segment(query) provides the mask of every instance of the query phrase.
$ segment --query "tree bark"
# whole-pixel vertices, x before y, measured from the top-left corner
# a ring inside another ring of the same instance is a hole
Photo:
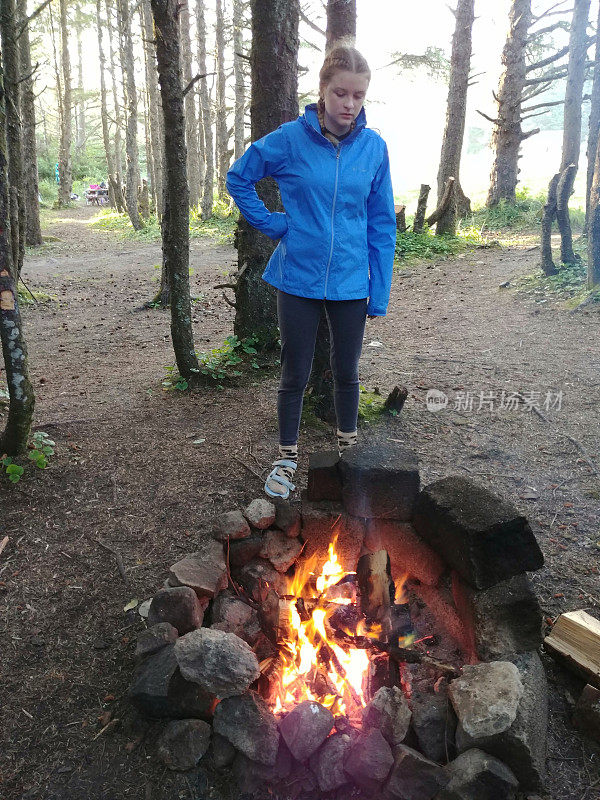
[[[138,195],[140,183],[139,156],[137,138],[137,93],[136,89],[131,21],[128,0],[117,0],[117,11],[123,61],[122,65],[125,76],[126,110],[126,159],[127,165],[126,192],[125,196],[128,215],[135,230],[141,230],[143,226],[138,207]]]
[[[85,108],[83,76],[82,33],[82,27],[81,10],[79,6],[76,6],[74,25],[76,31],[77,45],[78,71],[77,104],[76,105],[77,110],[76,117],[76,132],[75,151],[78,159],[81,159],[85,146],[86,129],[85,118]]]
[[[187,169],[190,198],[190,207],[196,207],[200,201],[201,193],[201,174],[198,149],[198,124],[196,116],[195,99],[195,92],[190,90],[185,96],[184,102],[186,125]],[[183,82],[184,86],[188,85],[192,79],[192,62],[190,32],[190,15],[187,3],[182,3],[180,13],[181,47]]]
[[[595,59],[590,106],[589,131],[587,145],[587,168],[586,191],[586,229],[590,235],[589,228],[591,195],[600,130],[600,7],[596,25],[595,50]]]
[[[575,255],[573,248],[572,235],[568,205],[570,196],[572,192],[577,169],[576,164],[571,164],[562,173],[557,186],[557,195],[556,216],[559,229],[561,236],[561,260],[563,264],[572,264],[580,261],[579,257]]]
[[[254,142],[282,124],[298,117],[297,75],[299,0],[252,0],[251,97],[251,137]],[[275,294],[274,289],[260,278],[273,249],[272,239],[252,228],[241,215],[237,231],[238,262],[240,269],[236,289],[236,309],[234,332],[241,338],[256,334],[262,347],[276,347],[278,333]],[[280,194],[276,182],[269,178],[256,184],[259,195],[270,210],[282,210]]]
[[[417,233],[421,233],[423,230],[425,222],[426,211],[428,198],[431,187],[425,184],[421,184],[416,211],[413,224],[413,232]]]
[[[335,42],[343,38],[350,41],[354,44],[356,37],[356,0],[328,0],[327,7],[326,51],[330,49]]]
[[[14,0],[2,0],[0,12],[0,28],[2,47],[4,78],[5,122],[5,134],[7,142],[8,182],[12,259],[12,267],[17,285],[23,264],[25,237],[25,207],[23,187],[23,161],[20,105],[19,70],[19,55],[15,32],[16,10]]]
[[[19,309],[17,290],[12,259],[7,163],[6,114],[2,67],[6,61],[3,41],[0,63],[0,337],[9,394],[9,406],[6,426],[0,438],[0,455],[17,456],[26,449],[35,403],[33,388],[28,376],[27,351]]]
[[[243,155],[245,148],[245,107],[246,103],[245,76],[243,52],[243,9],[244,3],[240,0],[233,0],[233,34],[234,56],[235,94],[234,137],[234,161]]]
[[[214,184],[214,144],[213,140],[211,104],[207,77],[203,77],[199,81],[199,93],[202,127],[201,125],[204,159],[205,163],[204,170],[204,177],[202,189],[201,214],[202,219],[206,220],[212,216]],[[206,27],[204,11],[204,0],[197,0],[196,11],[197,41],[198,41],[197,58],[199,73],[204,76],[207,72],[206,61]]]
[[[111,148],[107,104],[107,94],[105,76],[105,60],[102,29],[103,22],[101,16],[101,0],[96,0],[96,17],[99,59],[100,83],[101,118],[103,141],[108,173],[109,200],[112,207],[117,207],[116,189],[114,179],[115,171],[114,155]]]
[[[594,170],[589,200],[589,209],[588,232],[589,239],[588,246],[587,283],[588,289],[592,289],[600,284],[600,138],[599,136],[596,147],[596,153]]]
[[[59,0],[60,18],[61,61],[62,81],[62,100],[61,105],[62,111],[60,123],[60,143],[58,164],[59,178],[58,205],[63,207],[69,204],[72,190],[72,170],[71,153],[72,131],[72,99],[71,66],[68,44],[67,0]]]
[[[123,202],[122,177],[123,172],[121,135],[122,127],[121,105],[119,101],[115,69],[116,57],[113,37],[114,27],[112,21],[112,13],[113,9],[112,0],[105,0],[107,15],[107,26],[109,42],[109,68],[112,86],[113,110],[115,123],[114,140],[114,159],[115,173],[112,179],[117,209],[121,214],[125,209]]]
[[[216,124],[216,151],[217,173],[217,191],[219,199],[227,200],[228,196],[226,188],[226,176],[230,160],[228,146],[227,111],[226,102],[225,51],[225,25],[223,9],[223,0],[216,0],[216,36],[217,70]]]
[[[161,227],[162,233],[163,261],[170,285],[171,301],[171,334],[178,371],[188,382],[194,383],[199,374],[199,366],[195,351],[191,319],[191,309],[189,285],[189,193],[187,181],[184,103],[180,55],[180,38],[178,16],[180,5],[179,0],[151,0],[155,29],[158,73],[164,121],[164,154],[165,158],[164,187],[164,210]]]
[[[522,98],[527,73],[525,56],[529,29],[532,17],[531,0],[513,0],[509,16],[509,31],[502,55],[503,71],[500,80],[498,92],[498,110],[492,136],[492,146],[495,156],[490,179],[490,186],[486,203],[487,207],[493,207],[503,200],[512,203],[516,202],[516,188],[518,181],[518,164],[519,152],[524,135],[522,128]]]
[[[542,269],[546,275],[555,275],[558,271],[553,260],[551,244],[552,224],[556,216],[557,204],[557,189],[561,174],[557,172],[552,178],[549,185],[547,200],[544,206],[541,227],[542,227],[541,244],[541,265]]]
[[[449,177],[455,177],[455,187],[453,199],[447,211],[437,222],[436,234],[454,234],[456,230],[456,222],[459,211],[464,213],[470,205],[460,186],[459,173],[465,126],[467,97],[472,47],[472,29],[474,21],[474,0],[458,0],[455,16],[456,22],[452,43],[452,50],[446,120],[437,179],[438,199],[439,204]]]
[[[149,0],[142,0],[141,5],[142,30],[146,69],[149,105],[150,147],[151,145],[153,170],[152,177],[152,186],[157,217],[161,219],[163,204],[163,166],[164,156],[163,152],[162,111],[160,105],[156,61],[156,52],[150,4]]]
[[[567,81],[565,92],[562,156],[560,170],[561,174],[571,164],[578,166],[580,153],[583,85],[585,80],[586,56],[589,45],[587,34],[587,26],[589,18],[590,0],[574,0],[574,7],[569,44],[569,55]]]
[[[25,212],[25,244],[32,247],[39,247],[42,243],[42,239],[39,210],[39,198],[36,131],[35,99],[30,46],[29,27],[26,23],[27,15],[27,7],[26,0],[18,0],[18,11],[17,16],[19,29],[23,29],[19,41],[19,49],[21,80],[21,107],[22,129],[23,163],[23,172],[24,178],[23,185]]]

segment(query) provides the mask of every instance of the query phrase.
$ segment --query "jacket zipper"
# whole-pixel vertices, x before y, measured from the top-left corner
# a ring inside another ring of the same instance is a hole
[[[326,300],[327,294],[327,289],[330,265],[331,263],[334,245],[334,216],[336,201],[338,185],[339,166],[341,149],[341,144],[338,144],[336,150],[337,150],[336,161],[336,172],[331,217],[331,242],[329,258],[326,269],[325,285],[324,292],[324,297]]]

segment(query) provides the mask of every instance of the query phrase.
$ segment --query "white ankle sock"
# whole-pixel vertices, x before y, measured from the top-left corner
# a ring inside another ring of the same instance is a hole
[[[339,429],[337,429],[337,438],[338,450],[340,455],[348,448],[357,444],[357,431],[349,432],[343,432]]]

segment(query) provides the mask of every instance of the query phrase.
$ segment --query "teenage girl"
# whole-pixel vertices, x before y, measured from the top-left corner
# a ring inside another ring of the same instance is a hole
[[[396,234],[394,201],[386,142],[372,129],[367,128],[363,105],[371,76],[367,62],[355,48],[339,44],[327,54],[319,75],[319,102],[305,106],[304,114],[253,143],[228,171],[226,188],[249,223],[279,242],[262,277],[277,289],[277,305],[281,344],[281,379],[278,393],[279,455],[264,485],[269,496],[288,498],[297,466],[297,444],[304,391],[310,375],[321,308],[324,302],[331,335],[331,356],[339,452],[356,443],[359,391],[358,364],[361,353],[366,317],[385,316],[390,294]],[[269,212],[254,190],[257,181],[269,175],[277,181],[286,213]]]

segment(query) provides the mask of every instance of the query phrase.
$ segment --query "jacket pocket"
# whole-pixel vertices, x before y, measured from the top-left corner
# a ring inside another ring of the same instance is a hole
[[[281,239],[278,246],[279,254],[278,262],[279,268],[279,277],[282,282],[283,280],[283,275],[286,257],[287,255],[287,246],[286,241],[289,231],[289,227],[288,230]]]

